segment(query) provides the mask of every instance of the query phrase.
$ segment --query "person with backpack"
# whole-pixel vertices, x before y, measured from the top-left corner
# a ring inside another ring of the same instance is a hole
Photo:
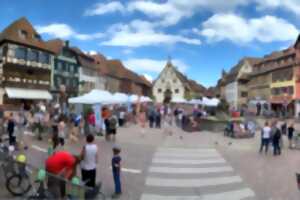
[[[289,148],[292,149],[293,145],[293,140],[295,128],[294,130],[294,125],[295,124],[291,123],[288,128],[288,136],[289,144]]]
[[[10,113],[10,114],[7,124],[7,130],[9,137],[9,145],[14,146],[15,146],[16,142],[15,129],[16,124],[15,121],[13,114],[14,113]]]
[[[274,133],[272,138],[273,150],[273,154],[274,156],[282,154],[281,153],[281,145],[280,147],[281,135],[282,135],[281,131],[276,125],[275,123],[274,128]]]
[[[109,142],[110,140],[114,141],[116,140],[117,128],[117,118],[113,115],[112,114],[109,120],[109,133],[108,138]]]

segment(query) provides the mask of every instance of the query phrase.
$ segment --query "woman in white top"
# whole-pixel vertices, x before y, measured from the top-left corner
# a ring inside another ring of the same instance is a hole
[[[58,125],[58,134],[59,142],[61,146],[64,146],[65,142],[65,122],[61,119]]]
[[[87,144],[83,147],[81,154],[81,160],[82,158],[81,165],[82,181],[89,187],[95,187],[96,181],[96,169],[98,161],[98,148],[96,144],[94,142],[94,136],[90,134],[88,136],[87,134],[86,140]]]
[[[265,152],[267,155],[270,140],[271,136],[271,129],[267,120],[265,123],[265,125],[262,130],[260,151],[258,152],[262,153],[264,146],[265,148]]]

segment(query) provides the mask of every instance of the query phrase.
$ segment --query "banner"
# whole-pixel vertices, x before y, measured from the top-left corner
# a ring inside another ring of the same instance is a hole
[[[100,130],[102,127],[102,123],[101,108],[101,104],[94,104],[93,107],[94,112],[95,116],[95,120],[96,130]]]

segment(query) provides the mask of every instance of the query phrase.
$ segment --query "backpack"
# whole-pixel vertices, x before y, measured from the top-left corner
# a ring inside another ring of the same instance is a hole
[[[117,122],[115,118],[114,117],[110,119],[109,122],[109,128],[112,129],[116,129]]]

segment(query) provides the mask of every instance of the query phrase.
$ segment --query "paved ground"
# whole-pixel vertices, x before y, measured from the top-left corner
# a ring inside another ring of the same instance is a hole
[[[147,128],[144,135],[139,127],[133,125],[127,128],[120,128],[117,142],[122,148],[123,166],[124,170],[122,175],[123,187],[123,193],[122,200],[180,200],[200,200],[233,199],[282,200],[298,200],[300,196],[296,186],[295,173],[300,171],[300,156],[298,150],[289,150],[285,147],[281,156],[275,157],[270,154],[261,156],[258,151],[260,141],[259,136],[255,138],[237,140],[225,138],[221,134],[206,132],[186,133],[174,128],[174,133],[171,137],[163,134],[161,130]],[[100,149],[100,162],[97,171],[97,179],[103,181],[103,192],[109,197],[113,191],[113,185],[110,164],[112,143],[105,142],[103,138],[99,136],[97,143]],[[45,150],[47,146],[46,142],[33,141],[27,153],[29,162],[36,166],[41,166],[47,156]],[[80,152],[82,144],[68,144],[66,148],[76,153]],[[27,136],[31,141],[33,136]],[[9,196],[2,194],[3,198]]]

